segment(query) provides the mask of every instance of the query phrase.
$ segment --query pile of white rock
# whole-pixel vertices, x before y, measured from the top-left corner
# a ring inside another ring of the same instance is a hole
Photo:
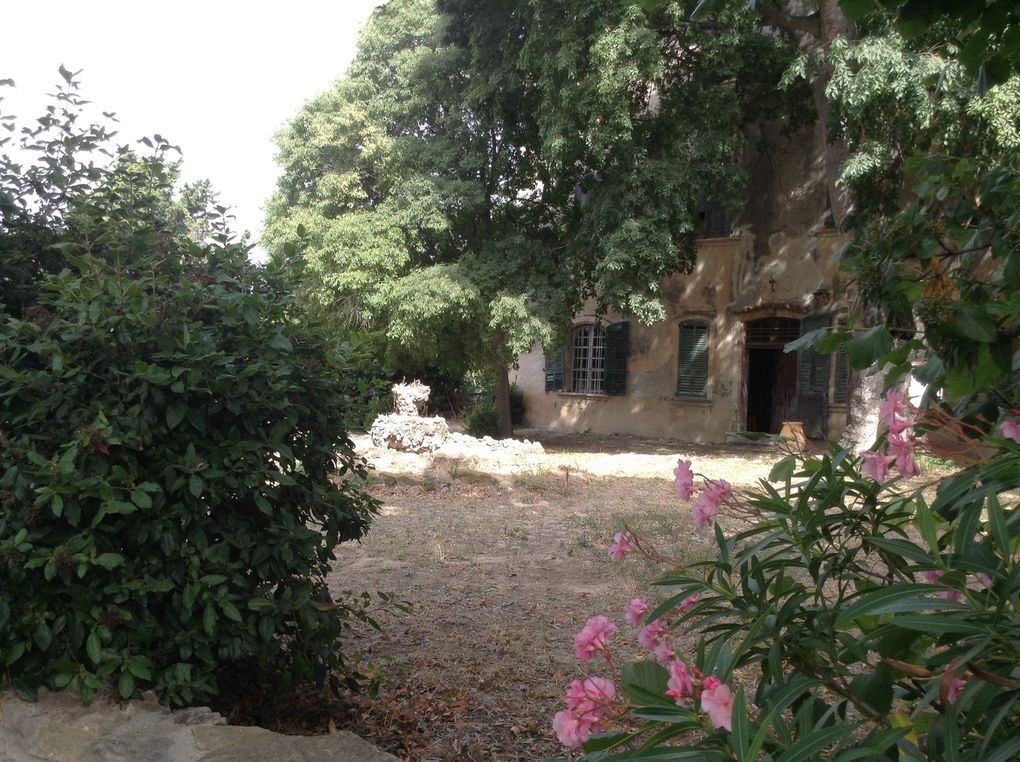
[[[449,426],[443,417],[426,418],[421,415],[430,394],[430,388],[416,380],[409,384],[395,384],[392,389],[394,399],[395,413],[377,416],[370,430],[371,441],[375,447],[386,448],[415,453],[432,452],[440,448],[449,434]]]

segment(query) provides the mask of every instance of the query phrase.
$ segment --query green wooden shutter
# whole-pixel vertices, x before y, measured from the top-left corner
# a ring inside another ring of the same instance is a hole
[[[565,367],[565,351],[563,347],[559,347],[551,356],[546,356],[545,375],[545,392],[562,391],[564,387]]]
[[[828,412],[829,356],[819,353],[812,349],[798,351],[797,386],[797,414],[803,424],[805,434],[811,438],[824,438],[826,434]],[[827,327],[831,322],[831,316],[827,314],[814,314],[801,319],[800,335],[817,329]]]
[[[700,323],[684,323],[680,326],[679,349],[679,361],[677,395],[682,396],[707,397],[707,390],[709,363],[708,325]]]
[[[839,404],[844,404],[848,402],[850,369],[845,349],[841,348],[836,352],[832,402]]]
[[[608,326],[605,330],[605,368],[603,382],[603,392],[608,395],[626,395],[627,365],[629,350],[629,322],[623,321]]]

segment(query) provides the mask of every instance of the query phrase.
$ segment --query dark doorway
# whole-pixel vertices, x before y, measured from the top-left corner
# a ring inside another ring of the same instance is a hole
[[[798,337],[800,328],[798,320],[782,318],[768,318],[746,323],[747,368],[746,397],[747,402],[746,427],[750,432],[779,433],[784,422],[795,419],[797,392],[797,354],[783,352],[783,346]]]

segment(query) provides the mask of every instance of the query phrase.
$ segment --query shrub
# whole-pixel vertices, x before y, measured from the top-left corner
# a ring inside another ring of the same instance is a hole
[[[263,677],[282,669],[296,681],[343,665],[338,648],[350,609],[332,598],[324,582],[336,544],[362,536],[375,505],[348,482],[330,482],[337,461],[342,472],[363,472],[345,432],[344,412],[336,397],[337,378],[316,335],[286,320],[285,299],[268,288],[264,274],[244,262],[244,251],[215,252],[200,268],[167,261],[138,264],[130,275],[87,257],[75,258],[79,270],[50,278],[40,301],[23,320],[8,317],[0,327],[2,451],[0,458],[0,498],[6,507],[0,522],[0,616],[9,679],[20,689],[78,687],[87,699],[107,674],[116,678],[123,697],[152,686],[169,703],[200,702],[216,691],[216,675],[230,663],[251,659]]]
[[[492,388],[491,386],[484,389],[479,400],[467,416],[465,422],[468,432],[476,437],[489,436],[497,439],[501,436]],[[523,392],[513,383],[510,388],[510,396],[511,418],[513,425],[518,425],[524,420],[525,406]]]
[[[221,227],[208,246],[167,230],[158,204],[137,203],[136,174],[79,167],[73,153],[95,145],[102,134],[75,128],[73,91],[64,98],[65,121],[47,123],[57,134],[47,142],[33,132],[44,161],[29,171],[0,160],[0,250],[18,254],[0,262],[0,299],[0,358],[0,656],[5,666],[0,682],[30,696],[38,687],[78,689],[87,702],[108,678],[125,699],[151,687],[170,705],[207,701],[226,671],[265,683],[327,678],[339,689],[337,670],[354,682],[341,653],[344,632],[357,617],[367,619],[367,595],[332,595],[325,582],[337,544],[363,536],[376,505],[345,476],[365,473],[347,437],[339,368],[316,330],[292,321],[282,266],[255,267]],[[157,151],[145,174],[164,199],[172,194]]]
[[[589,672],[571,685],[553,726],[566,746],[583,746],[590,760],[665,759],[1007,760],[1020,752],[1020,617],[1017,607],[1016,549],[1020,535],[1014,491],[1020,484],[1020,421],[1007,414],[998,430],[984,438],[985,455],[943,483],[930,505],[922,486],[907,490],[900,479],[918,474],[907,406],[891,391],[882,407],[888,430],[886,449],[857,458],[837,446],[821,458],[788,457],[776,464],[767,483],[739,500],[724,480],[707,478],[691,510],[694,526],[713,527],[718,558],[694,568],[669,571],[655,583],[666,593],[662,601],[634,598],[625,614],[639,641],[656,659],[625,664],[613,681]],[[575,638],[575,651],[583,663],[595,664],[601,655],[613,670],[610,639],[617,629],[606,617],[594,617]],[[633,551],[658,562],[667,560],[641,539],[623,531],[615,536],[609,555],[619,561]],[[676,473],[676,495],[688,500],[697,492],[690,462],[680,461]],[[741,519],[738,530],[727,532],[714,522],[719,511]],[[696,636],[696,647],[677,647],[679,631]],[[608,730],[621,720],[634,731]]]
[[[465,422],[468,432],[472,435],[478,437],[489,436],[495,438],[500,438],[500,431],[497,412],[493,402],[483,402],[476,405],[468,415]]]

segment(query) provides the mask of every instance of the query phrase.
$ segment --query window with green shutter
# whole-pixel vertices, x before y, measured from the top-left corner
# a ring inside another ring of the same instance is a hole
[[[608,395],[626,395],[627,365],[629,353],[629,322],[621,321],[610,325],[605,329],[606,345],[605,370],[603,384],[604,392]]]
[[[677,396],[708,398],[709,346],[709,328],[706,322],[687,321],[680,324],[679,337],[679,358]]]

